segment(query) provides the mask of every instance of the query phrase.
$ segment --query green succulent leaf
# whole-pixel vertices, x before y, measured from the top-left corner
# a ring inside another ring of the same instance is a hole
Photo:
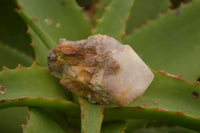
[[[101,0],[96,3],[97,5],[96,6],[95,13],[93,19],[93,24],[94,22],[95,26],[98,21],[103,15],[104,14],[107,7],[111,2],[111,0]]]
[[[152,120],[136,119],[129,119],[128,122],[128,126],[126,130],[126,133],[134,133],[132,132],[137,133],[161,133],[165,132],[170,133],[196,133],[198,132],[190,129],[189,129],[178,126],[175,126],[171,123],[164,123],[160,121]]]
[[[26,113],[27,108],[25,107],[14,107],[10,108],[2,109],[0,111],[0,132],[3,133],[22,133],[22,129],[21,124],[25,124],[26,122],[25,116],[27,115],[27,111]]]
[[[125,32],[125,27],[127,20],[128,15],[129,17],[130,10],[133,3],[133,0],[128,0],[124,1],[120,0],[113,0],[109,5],[106,10],[102,17],[99,21],[97,25],[95,31],[94,29],[94,34],[105,34],[109,36],[115,37],[116,39],[121,40],[122,37],[124,32]]]
[[[192,130],[180,127],[176,126],[178,127],[155,127],[140,129],[135,131],[134,133],[166,133],[164,132],[169,133],[199,133],[199,132]]]
[[[144,128],[149,122],[150,124],[150,121],[149,120],[141,119],[128,119],[127,122],[127,126],[126,133],[132,133],[136,131],[138,129]]]
[[[101,127],[102,121],[104,116],[103,115],[104,106],[100,105],[93,104],[88,102],[88,101],[83,98],[79,97],[80,106],[81,110],[81,132],[84,133],[97,133],[101,132]]]
[[[86,9],[86,10],[92,6],[93,2],[93,0],[76,0],[77,3],[82,7]]]
[[[63,111],[60,111],[56,109],[40,108],[40,110],[44,112],[46,114],[50,116],[66,133],[73,133],[72,130],[73,129],[69,126],[72,124],[72,121],[69,121],[69,117],[71,116],[67,116]],[[80,123],[80,118],[79,121]],[[74,119],[73,121],[75,121]]]
[[[47,66],[47,57],[49,50],[44,44],[42,41],[32,29],[31,28],[29,29],[31,38],[33,40],[32,44],[34,49],[34,51],[36,58],[36,63],[39,65],[44,67]]]
[[[18,13],[30,26],[28,31],[29,31],[32,41],[32,43],[31,44],[34,49],[35,54],[36,58],[36,63],[41,66],[47,66],[47,57],[49,50],[50,49],[55,46],[56,46],[56,43],[43,31],[35,24],[34,20],[31,19],[25,14],[21,11],[18,11]]]
[[[71,102],[57,99],[51,99],[38,97],[36,98],[23,97],[23,98],[10,99],[6,99],[0,100],[0,109],[9,107],[22,106],[38,107],[45,108],[58,109],[56,110],[62,111],[68,115],[75,116],[79,115],[80,111],[78,107],[78,106]]]
[[[65,133],[63,129],[53,120],[52,119],[51,117],[44,112],[38,109],[34,108],[30,108],[28,111],[29,115],[30,115],[27,121],[27,125],[24,126],[23,132],[26,133],[46,133],[44,132],[53,133]]]
[[[126,33],[128,34],[132,33],[134,29],[139,28],[143,25],[145,25],[149,21],[153,20],[157,18],[159,14],[167,12],[167,11],[170,6],[170,0],[160,0],[162,1],[154,0],[135,0],[133,7],[131,11],[131,12],[128,23],[127,22]]]
[[[34,19],[37,26],[44,31],[47,35],[51,37],[53,41],[58,42],[60,38],[64,38],[72,40],[78,40],[86,38],[90,33],[90,26],[89,22],[81,11],[81,8],[76,4],[75,0],[58,0],[54,1],[44,0],[33,0],[35,1],[29,0],[18,0],[18,2],[23,10],[23,11],[29,18],[33,18]]]
[[[104,123],[103,127],[102,128],[102,133],[124,133],[126,129],[127,125],[128,124],[124,121],[115,121],[117,122]]]
[[[22,52],[26,53],[28,55],[33,57],[34,55],[32,47],[30,45],[31,41],[30,37],[27,33],[27,27],[25,23],[20,17],[15,10],[17,7],[17,6],[14,0],[5,0],[0,1],[0,14],[1,18],[0,25],[0,41],[5,44],[8,44],[10,47],[15,48],[19,51]],[[14,59],[13,61],[15,61]]]
[[[42,66],[46,66],[47,60],[47,56],[49,49],[58,44],[60,38],[65,38],[69,40],[79,40],[88,37],[90,33],[90,25],[88,21],[81,11],[81,8],[79,7],[78,6],[74,0],[63,0],[51,1],[45,0],[41,1],[37,0],[32,1],[30,0],[18,0],[18,2],[23,10],[18,12],[19,13],[30,27],[32,39],[35,51],[37,62],[38,64]],[[48,5],[48,8],[45,7]]]
[[[127,127],[127,123],[121,120],[130,119],[135,119],[130,121],[128,127],[139,119],[148,119],[139,121],[137,128],[145,124],[150,120],[156,120],[200,131],[200,116],[199,112],[200,106],[200,84],[196,83],[190,82],[180,77],[171,75],[161,71],[154,71],[155,78],[153,82],[144,94],[144,95],[134,101],[128,105],[123,107],[113,106],[106,106],[104,115],[104,106],[90,103],[83,98],[79,97],[80,110],[76,104],[71,102],[69,94],[59,83],[59,80],[50,75],[46,68],[34,65],[29,68],[20,67],[13,70],[3,70],[0,74],[0,114],[0,123],[0,132],[12,132],[12,130],[20,131],[18,122],[24,123],[24,111],[25,107],[21,108],[21,112],[15,111],[20,117],[15,117],[9,116],[8,120],[19,121],[15,123],[12,129],[1,128],[1,126],[9,127],[8,122],[2,123],[8,117],[7,114],[13,111],[11,110],[7,112],[7,107],[22,106],[29,106],[30,117],[28,120],[28,124],[24,126],[24,132],[42,132],[71,132],[68,126],[69,120],[76,117],[73,123],[80,122],[79,114],[81,118],[81,132],[88,133],[125,132],[125,128]],[[181,75],[190,80],[194,81],[200,77],[198,68],[200,65],[197,60],[199,55],[200,36],[199,23],[200,1],[197,0],[174,11],[171,11],[132,34],[123,40],[123,43],[128,43],[135,49],[148,65],[157,70],[163,69],[171,73]],[[47,56],[49,51],[52,47],[56,46],[60,38],[65,38],[69,40],[78,40],[86,38],[90,35],[90,24],[81,10],[74,0],[59,0],[55,1],[41,0],[17,0],[20,7],[19,13],[29,27],[29,30],[35,52],[37,65],[43,66],[47,66]],[[101,18],[98,22],[94,30],[93,34],[106,34],[121,40],[126,31],[131,34],[132,28],[139,27],[148,19],[154,19],[159,12],[165,12],[169,6],[169,0],[159,1],[151,0],[147,2],[143,0],[136,0],[135,7],[130,10],[133,4],[133,0],[107,0],[100,1],[94,18]],[[0,55],[2,59],[0,66],[7,65],[13,68],[18,62],[26,66],[30,65],[34,61],[20,53],[0,44]],[[193,133],[193,131],[182,128],[172,127],[165,129],[156,127],[156,131],[181,132],[186,132]],[[137,131],[135,127],[127,131],[146,132],[143,128]],[[132,12],[128,25],[126,29],[126,24],[131,10]],[[105,122],[101,131],[101,125],[105,114]],[[109,5],[106,9],[104,14],[103,11],[105,5]],[[148,132],[151,132],[151,128],[149,128]],[[8,56],[8,60],[4,59]]]
[[[35,21],[37,20],[33,19],[32,19],[25,14],[21,9],[19,12],[18,10],[18,14],[24,19],[27,24],[29,24],[30,27],[38,36],[47,48],[50,49],[56,46],[57,45],[55,41],[50,37],[49,36],[44,30],[41,30],[43,29],[39,27]]]
[[[39,107],[56,108],[67,112],[70,114],[75,114],[79,113],[79,111],[78,107],[74,104],[68,101],[66,101],[68,96],[67,91],[63,90],[62,86],[59,84],[58,79],[57,79],[50,75],[50,74],[47,69],[42,67],[37,66],[33,66],[29,68],[20,68],[13,70],[6,70],[1,72],[0,75],[0,86],[3,86],[5,91],[4,90],[3,94],[1,89],[0,100],[0,108],[3,108],[13,106],[28,106]]]
[[[141,29],[136,32],[132,35],[126,38],[123,42],[131,45],[144,61],[154,69],[157,70],[164,70],[168,72],[176,75],[180,75],[189,80],[195,81],[199,78],[200,74],[199,70],[200,62],[197,61],[200,54],[199,49],[200,51],[200,29],[196,27],[198,27],[200,23],[199,15],[200,9],[200,1],[197,0],[186,5],[181,7],[175,11],[171,11],[165,15]]]
[[[170,123],[193,129],[199,131],[200,121],[199,109],[200,105],[199,106],[200,101],[199,97],[200,91],[200,85],[195,83],[191,83],[179,77],[172,76],[167,74],[163,72],[154,72],[155,77],[152,83],[143,96],[142,96],[128,105],[129,106],[119,108],[115,107],[105,110],[105,119],[108,120],[129,119],[131,118],[142,119],[159,120]]]
[[[50,74],[47,69],[48,68],[45,68],[37,66],[33,66],[29,68],[20,68],[12,70],[6,70],[1,72],[0,75],[0,85],[5,87],[8,90],[4,93],[6,94],[1,95],[0,99],[12,99],[22,97],[28,97],[33,98],[37,97],[52,98],[58,98],[64,100],[66,100],[67,99],[63,91],[64,91],[58,81],[58,79],[57,79],[50,75]]]
[[[31,65],[33,61],[32,57],[28,56],[24,54],[23,54],[17,50],[16,49],[12,49],[11,47],[4,45],[1,43],[0,44],[0,70],[2,70],[3,66],[10,67],[8,68],[13,68],[17,67],[18,64],[22,64],[24,66],[29,66]]]

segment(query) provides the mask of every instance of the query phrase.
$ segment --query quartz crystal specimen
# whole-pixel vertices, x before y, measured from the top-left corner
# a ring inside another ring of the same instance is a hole
[[[51,73],[56,77],[60,78],[60,83],[67,89],[78,95],[86,97],[89,101],[93,103],[108,104],[116,104],[122,106],[128,104],[135,99],[141,96],[147,88],[152,81],[154,76],[150,69],[148,67],[135,52],[129,45],[123,45],[119,42],[113,38],[106,35],[92,35],[87,40],[75,41],[68,41],[64,39],[61,39],[59,45],[50,51],[48,57],[48,68]]]

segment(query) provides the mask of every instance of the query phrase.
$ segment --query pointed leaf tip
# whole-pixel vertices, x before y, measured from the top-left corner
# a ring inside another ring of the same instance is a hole
[[[95,28],[94,34],[105,34],[114,37],[118,40],[121,40],[122,37],[125,32],[123,32],[125,28],[126,24],[126,21],[129,15],[131,6],[133,2],[133,0],[128,0],[124,1],[120,0],[113,0],[108,7],[100,20],[100,21],[96,26],[96,30]]]

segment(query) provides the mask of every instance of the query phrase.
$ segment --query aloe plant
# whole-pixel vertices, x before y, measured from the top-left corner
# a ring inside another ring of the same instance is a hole
[[[200,131],[200,102],[199,95],[200,91],[199,76],[199,69],[200,63],[198,59],[200,55],[200,31],[199,27],[200,21],[199,15],[200,9],[200,0],[194,0],[186,4],[182,4],[177,8],[171,9],[173,3],[168,0],[104,0],[94,1],[89,9],[85,10],[77,4],[75,0],[18,0],[15,2],[12,0],[8,1],[1,1],[0,7],[2,19],[0,23],[0,66],[1,70],[0,75],[0,132],[5,133],[15,132],[48,133],[80,132],[85,133],[112,133],[125,132],[130,133],[134,132],[139,133],[164,132],[182,132],[195,133]],[[58,79],[51,75],[47,68],[47,60],[48,52],[58,44],[60,38],[65,38],[73,41],[85,39],[94,34],[104,34],[115,38],[124,44],[129,44],[151,68],[155,77],[152,83],[144,94],[139,98],[124,106],[92,104],[87,100],[68,91],[61,86]],[[30,43],[33,49],[28,45]]]

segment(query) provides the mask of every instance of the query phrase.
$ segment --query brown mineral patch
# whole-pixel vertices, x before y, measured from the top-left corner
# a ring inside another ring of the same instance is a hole
[[[75,79],[71,80],[72,79],[62,78],[60,81],[61,84],[67,89],[75,93],[80,96],[84,96],[88,94],[89,93],[89,89],[88,91],[85,86],[79,82],[75,81]]]
[[[55,50],[55,51],[57,55],[62,57],[67,55],[74,56],[78,56],[79,55],[80,56],[82,54],[80,48],[75,48],[69,45],[68,46],[64,45],[60,44],[62,45],[57,46]]]
[[[58,57],[59,57],[64,60],[66,60],[69,65],[74,65],[72,66],[79,64],[81,60],[83,62],[85,61],[83,60],[89,57],[91,57],[97,54],[92,50],[91,51],[91,47],[90,47],[86,49],[83,49],[85,48],[79,46],[79,45],[74,46],[74,47],[69,44],[60,44],[60,45],[56,47],[55,51]]]
[[[105,75],[113,75],[118,73],[120,69],[120,65],[115,61],[111,61],[113,62],[109,63],[105,70]]]
[[[56,60],[55,65],[58,66],[65,64],[61,61],[57,60]]]
[[[91,76],[92,75],[88,72],[83,70],[82,71],[78,73],[78,79],[84,83],[87,84],[89,83]]]

